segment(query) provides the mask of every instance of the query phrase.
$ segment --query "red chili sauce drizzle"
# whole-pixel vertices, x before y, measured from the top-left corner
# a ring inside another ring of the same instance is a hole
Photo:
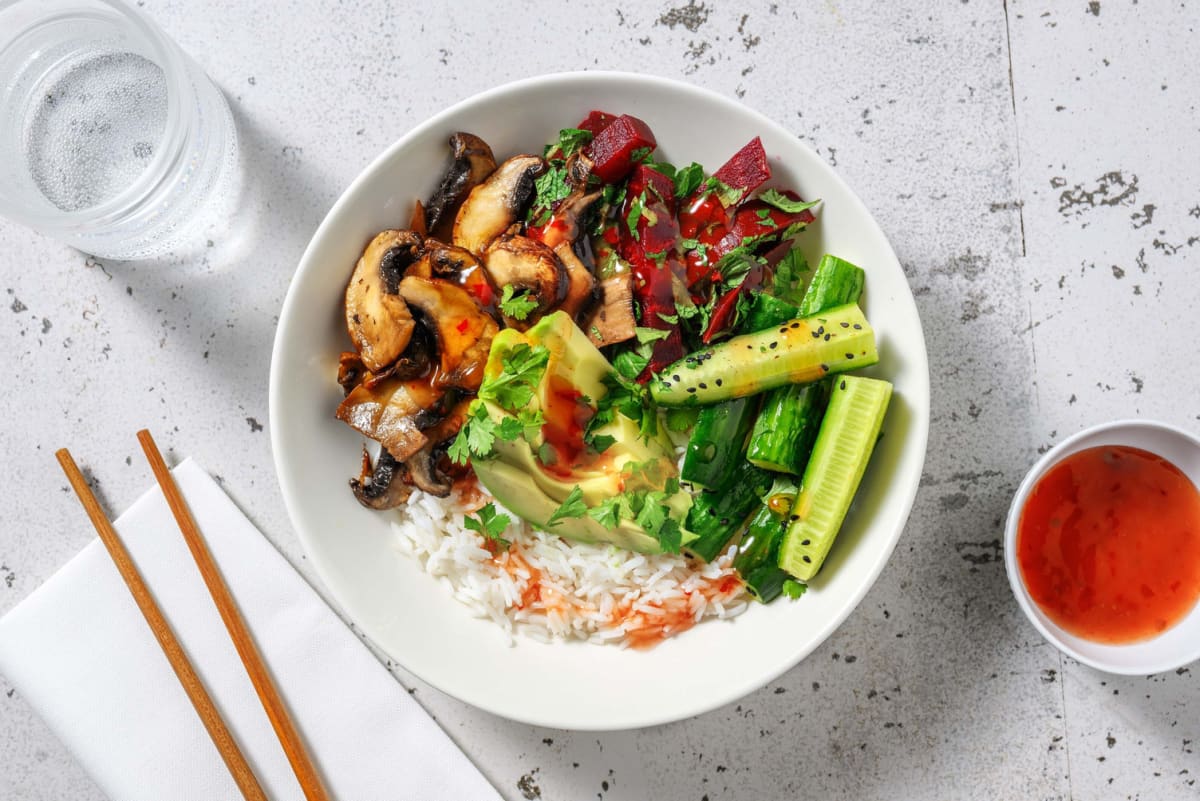
[[[542,430],[545,446],[542,450],[540,461],[549,474],[562,478],[570,477],[581,466],[585,448],[583,438],[585,427],[593,414],[593,410],[583,399],[581,391],[561,376],[550,374],[548,378],[547,392],[544,401],[543,413],[545,420]]]
[[[1200,598],[1200,493],[1185,474],[1171,462],[1144,450],[1123,446],[1101,446],[1080,451],[1058,462],[1034,485],[1019,519],[1016,549],[1017,560],[1029,594],[1046,615],[1065,630],[1089,640],[1109,644],[1131,643],[1158,635],[1184,618]]]

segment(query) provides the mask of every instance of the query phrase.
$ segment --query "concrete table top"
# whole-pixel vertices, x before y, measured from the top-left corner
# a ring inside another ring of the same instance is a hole
[[[1120,417],[1149,417],[1200,430],[1200,247],[1200,74],[1193,68],[1200,11],[1188,3],[1088,2],[724,2],[455,4],[453,13],[370,0],[358,2],[139,2],[211,75],[231,100],[239,127],[248,193],[245,208],[200,259],[174,265],[100,261],[0,220],[2,407],[0,431],[0,614],[14,606],[92,537],[53,462],[53,450],[68,442],[96,476],[107,508],[121,510],[151,484],[131,434],[149,424],[171,459],[195,454],[286,556],[312,579],[280,498],[267,437],[267,373],[275,319],[300,253],[334,198],[373,156],[420,121],[453,102],[509,80],[572,68],[633,70],[683,79],[731,96],[781,122],[834,166],[873,211],[901,258],[923,318],[932,368],[933,408],[929,454],[919,495],[903,538],[879,581],[847,622],[820,649],[778,681],[736,703],[689,721],[635,732],[581,735],[511,723],[466,706],[395,672],[508,799],[751,799],[807,797],[875,799],[1180,799],[1200,797],[1200,665],[1153,677],[1110,677],[1061,656],[1024,620],[1006,584],[1000,539],[1011,493],[1038,453],[1087,424]],[[101,794],[11,685],[0,679],[0,798],[90,801]]]

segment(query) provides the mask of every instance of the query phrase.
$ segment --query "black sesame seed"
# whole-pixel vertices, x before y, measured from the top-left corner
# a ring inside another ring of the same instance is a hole
[[[848,360],[852,360],[854,358],[853,354],[849,352],[845,354],[845,358]]]
[[[812,543],[810,539],[804,539],[801,543],[802,546],[808,546]]]
[[[854,322],[853,327],[856,330],[860,330],[862,329],[862,325]]]
[[[850,323],[844,321],[840,323],[841,327],[845,328],[849,328],[850,324]]]
[[[706,383],[704,382],[700,382],[698,386],[699,386],[700,389],[706,389],[708,388]]]
[[[820,337],[820,333],[816,331],[813,331],[811,335],[815,339],[816,339]]]
[[[779,343],[774,341],[769,344],[769,349],[773,349],[777,348],[778,344]]]
[[[792,521],[796,521],[800,519],[800,516],[796,514],[792,514],[789,519]]]
[[[721,526],[727,526],[729,523],[729,519],[727,518],[721,518],[719,522]]]
[[[829,366],[825,364],[821,364],[820,367],[821,371],[825,373],[829,372]]]
[[[786,334],[787,332],[787,326],[780,328],[779,333],[782,334]]]
[[[826,333],[823,337],[824,341],[828,341],[832,338],[830,333]]]
[[[817,334],[820,335],[825,333],[824,325],[820,325],[817,330]]]
[[[677,382],[681,380],[680,376],[677,374],[672,375],[673,380]]]
[[[843,390],[847,389],[846,388],[846,383],[844,379],[840,382],[840,384],[839,388]]]
[[[722,379],[719,378],[715,380],[715,382],[716,386],[720,387],[723,383]]]
[[[795,329],[801,327],[801,323],[797,322],[793,322],[789,327],[793,329]]]
[[[715,509],[710,507],[707,511],[708,516],[714,516],[716,515],[716,511]]]
[[[802,560],[807,563],[811,563],[811,559],[809,555],[803,555]]]
[[[686,391],[689,393],[694,393],[697,391],[696,387],[688,387]]]

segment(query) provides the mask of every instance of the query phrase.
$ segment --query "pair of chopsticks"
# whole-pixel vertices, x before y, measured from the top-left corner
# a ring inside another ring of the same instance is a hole
[[[142,429],[137,437],[183,536],[304,794],[307,801],[329,801],[329,797],[309,756],[234,600],[174,480],[149,432]],[[56,456],[112,559],[245,799],[249,801],[269,801],[265,793],[121,540],[102,509],[68,450],[64,448],[57,451]]]

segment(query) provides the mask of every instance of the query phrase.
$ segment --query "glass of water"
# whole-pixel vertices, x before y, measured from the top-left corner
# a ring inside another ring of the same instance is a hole
[[[237,140],[232,115],[223,96],[202,70],[146,17],[117,0],[0,0],[0,214],[94,255],[118,259],[148,258],[181,248],[202,235],[227,206],[237,172]]]

